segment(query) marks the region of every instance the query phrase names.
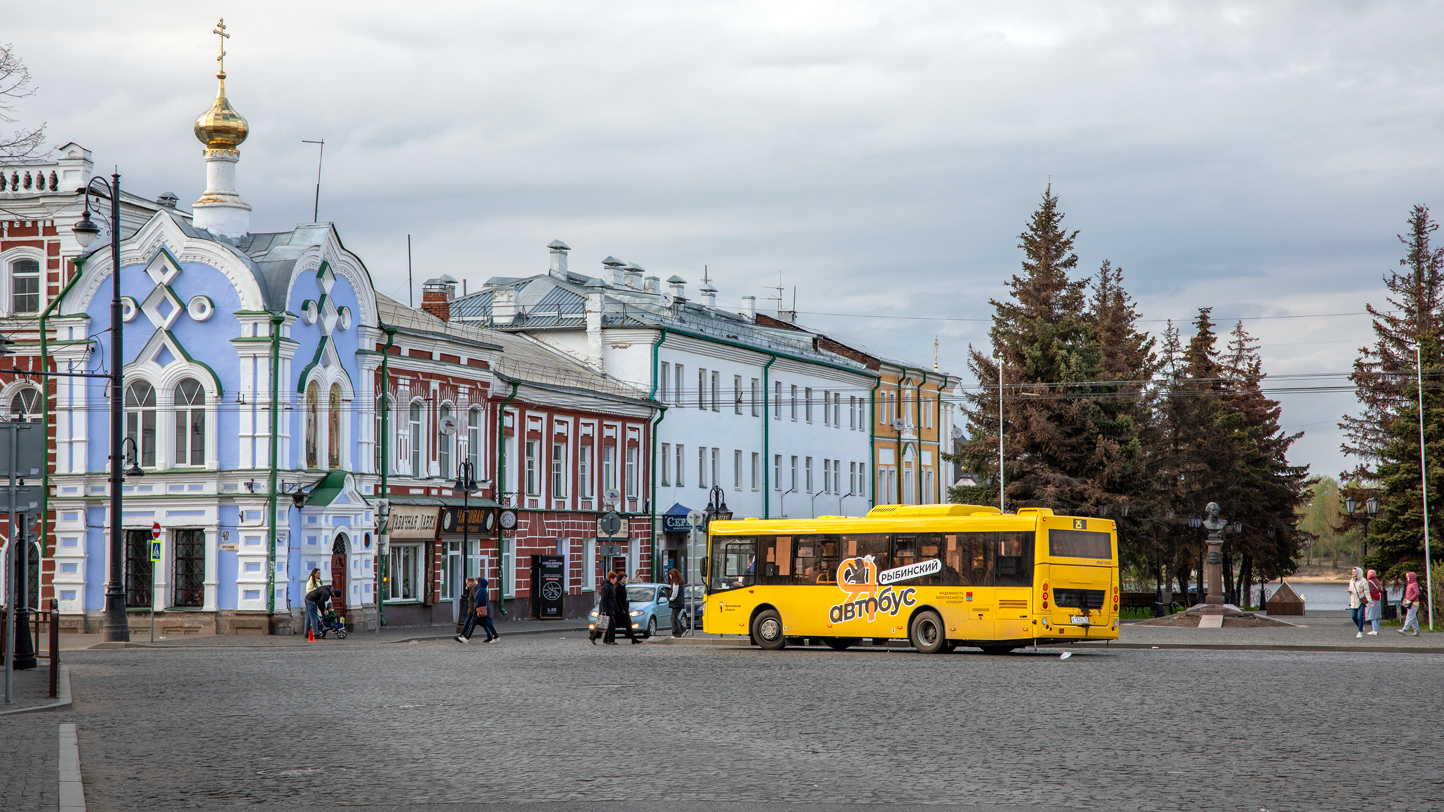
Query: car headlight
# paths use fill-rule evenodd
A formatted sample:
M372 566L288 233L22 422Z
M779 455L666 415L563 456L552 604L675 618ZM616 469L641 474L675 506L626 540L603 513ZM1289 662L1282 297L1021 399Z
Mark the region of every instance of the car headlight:
M645 613L641 610L632 610L629 614L633 617L637 617Z

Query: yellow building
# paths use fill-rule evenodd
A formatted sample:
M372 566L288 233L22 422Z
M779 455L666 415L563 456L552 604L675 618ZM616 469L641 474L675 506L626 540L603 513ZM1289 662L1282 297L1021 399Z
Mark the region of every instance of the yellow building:
M954 404L949 401L960 379L939 371L905 365L878 358L880 379L872 394L873 505L945 503L949 465L940 456L949 449Z

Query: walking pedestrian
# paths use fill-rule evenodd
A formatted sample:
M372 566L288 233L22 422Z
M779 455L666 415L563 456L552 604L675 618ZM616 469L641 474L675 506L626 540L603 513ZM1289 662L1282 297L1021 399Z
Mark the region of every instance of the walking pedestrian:
M475 608L473 613L477 620L477 624L481 626L488 636L483 642L488 643L496 642L500 637L496 630L491 616L489 604L489 580L482 576L477 581L474 597Z
M313 568L307 580L305 593L305 619L303 634L318 633L322 631L320 620L320 610L318 604L311 596L323 585L319 568Z
M474 599L477 581L476 577L467 577L464 582L464 589L459 599L458 632L455 639L463 643L468 642L478 619L474 611Z
M678 569L673 568L669 570L668 578L671 585L668 598L671 606L672 626L672 634L674 638L683 636L683 627L681 621L682 612L686 608L683 603L684 587L682 578ZM693 619L689 618L689 622Z
M603 641L603 645L615 645L615 590L616 572L608 571L598 591L599 602L598 607L598 623L605 621L606 625ZM591 641L595 645L595 637Z
M1358 567L1353 567L1348 587L1350 612L1352 619L1356 625L1356 638L1362 638L1366 611L1369 600L1369 588L1362 569Z
M1367 573L1366 581L1369 593L1369 601L1366 612L1365 619L1372 624L1372 629L1365 634L1374 636L1378 635L1384 596L1382 584L1378 579L1376 571L1371 569Z
M638 639L632 627L630 612L629 597L627 591L627 577L625 573L618 573L614 591L614 600L613 600L615 624L625 632L632 644L638 644L644 641Z
M1418 636L1419 632L1418 619L1418 606L1420 598L1420 591L1416 572L1406 572L1406 585L1400 605L1406 609L1406 618L1402 627L1397 630L1400 634L1407 634L1409 629L1413 629L1412 636Z

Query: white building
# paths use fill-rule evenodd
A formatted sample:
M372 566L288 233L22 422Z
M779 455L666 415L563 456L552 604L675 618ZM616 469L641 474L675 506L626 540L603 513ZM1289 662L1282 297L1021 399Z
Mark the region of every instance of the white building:
M685 281L674 275L664 283L637 266L608 257L594 277L568 270L568 245L554 240L548 274L490 278L481 291L451 302L452 319L528 334L575 357L611 377L647 392L665 407L654 433L650 513L660 517L659 564L667 568L680 563L687 509L705 509L712 488L720 487L734 516L767 518L864 513L871 505L870 394L879 377L865 362L842 355L823 338L754 312L733 313L715 307L716 289L704 284L696 301L688 297Z

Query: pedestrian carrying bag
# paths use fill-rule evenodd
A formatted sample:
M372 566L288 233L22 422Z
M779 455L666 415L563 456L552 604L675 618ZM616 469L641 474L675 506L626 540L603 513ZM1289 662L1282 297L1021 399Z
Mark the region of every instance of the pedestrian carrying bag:
M477 617L487 617L489 612L488 606L479 606L476 610Z

